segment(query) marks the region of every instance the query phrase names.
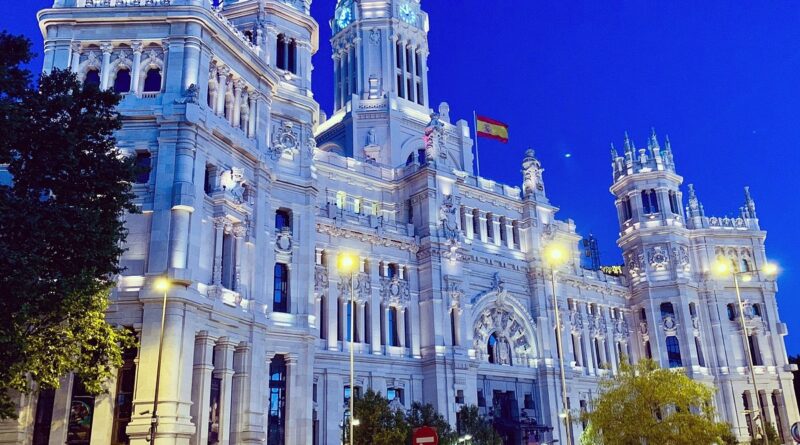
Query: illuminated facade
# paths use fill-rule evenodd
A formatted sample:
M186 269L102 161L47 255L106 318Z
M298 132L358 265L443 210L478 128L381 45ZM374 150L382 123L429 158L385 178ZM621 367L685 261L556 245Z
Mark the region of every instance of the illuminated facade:
M137 332L141 340L105 396L87 396L76 379L66 376L59 391L20 397L20 420L0 424L0 443L146 444L154 393L162 297L152 284L165 274L172 280L167 311L157 439L158 444L338 444L350 390L348 354L352 346L356 357L356 392L370 387L385 394L398 409L419 401L433 404L454 425L461 405L476 404L511 444L567 440L558 414L562 409L551 269L542 259L543 248L554 242L569 248L569 259L555 274L570 409L576 414L590 405L601 378L617 371L620 357L649 357L720 389L715 400L720 414L743 440L749 437L750 418L743 411L759 406L789 443L788 427L799 417L784 342L786 326L778 317L775 282L757 271L765 263L764 238L749 192L738 218L707 217L691 185L686 208L670 144L651 135L646 148L638 148L626 137L622 154L612 153L613 186L624 265L620 274L582 268L575 223L558 220L544 188L543 168L531 150L522 158L520 187L474 176L471 132L467 121L451 122L448 104L429 105L427 71L429 18L417 0L340 0L333 14L334 111L327 119L311 95L311 57L317 48L317 23L309 16L310 0L232 0L213 6L206 0L59 0L38 16L45 35L45 69L72 68L82 80L124 93L119 146L152 168L134 187L143 213L128 217L128 247L108 318ZM745 313L738 312L732 279L714 279L709 271L717 257L728 258L754 279L742 283ZM745 316L760 393L753 395L738 317ZM335 260L344 252L359 256L354 276L339 274ZM572 431L576 440L583 427L578 421Z

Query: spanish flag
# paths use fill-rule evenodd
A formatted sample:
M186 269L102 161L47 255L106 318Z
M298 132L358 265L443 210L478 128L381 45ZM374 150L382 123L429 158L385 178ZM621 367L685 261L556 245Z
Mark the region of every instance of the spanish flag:
M476 117L477 136L494 139L504 143L508 143L508 125L499 121L484 116L478 115Z

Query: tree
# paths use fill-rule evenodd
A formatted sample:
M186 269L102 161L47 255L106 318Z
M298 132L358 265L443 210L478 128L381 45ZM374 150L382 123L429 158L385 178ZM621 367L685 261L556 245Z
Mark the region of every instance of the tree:
M135 175L134 160L122 156L112 135L122 124L115 108L120 96L91 87L83 88L73 73L57 70L40 78L38 88L31 86L29 72L20 67L32 58L27 39L0 33L0 50L5 56L0 67L0 164L6 164L12 180L0 187L0 352L0 419L16 416L11 391L28 392L34 389L56 388L60 377L73 371L91 393L101 393L105 381L121 363L121 350L134 344L131 336L124 330L113 327L105 321L108 298L115 277L121 270L118 263L126 233L122 219L126 212L135 212L131 187Z
M354 402L354 410L359 423L355 430L353 444L358 445L395 445L404 444L409 434L409 427L405 417L405 413L401 410L394 410L389 406L389 401L378 392L369 389L363 396L358 396Z
M603 445L630 445L653 444L686 445L707 445L724 442L722 438L729 437L730 427L726 424L715 421L715 415L712 403L713 389L699 382L694 381L678 370L662 369L652 360L643 360L633 366L622 360L619 374L602 381L600 385L600 394L594 401L593 408L582 416L588 425L581 438L582 444Z
M449 424L442 414L438 413L434 407L430 404L423 404L419 402L413 402L411 408L407 414L407 422L410 428L409 434L416 428L423 426L428 426L436 429L440 444L445 445L452 445L457 443L458 433L454 432ZM409 443L411 439L410 434L408 439Z
M477 405L465 405L458 411L458 427L460 435L472 435L471 445L502 445L502 440L492 425L490 421L480 415Z

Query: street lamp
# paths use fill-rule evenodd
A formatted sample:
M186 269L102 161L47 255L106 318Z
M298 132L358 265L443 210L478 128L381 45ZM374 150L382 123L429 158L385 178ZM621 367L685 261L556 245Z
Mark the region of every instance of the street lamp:
M766 420L764 414L760 412L761 404L760 396L756 380L751 347L749 341L749 331L745 322L744 311L744 307L740 292L739 283L739 277L742 276L742 281L747 282L751 281L754 273L762 273L767 276L774 277L778 272L778 267L773 263L766 262L762 268L748 271L739 271L733 262L720 257L713 266L713 270L714 274L720 277L732 276L739 310L739 316L743 337L743 342L749 367L754 393L753 405L750 410L760 419L763 443L767 444L766 427Z
M563 413L558 416L564 419L566 438L566 445L572 445L572 441L570 427L570 413L567 404L567 394L561 329L560 314L556 293L556 269L567 262L568 258L568 251L563 245L554 242L547 245L544 250L544 261L550 267L551 271L552 292L553 306L555 314L556 332L556 341L559 358Z
M154 444L158 422L157 405L158 407L161 366L163 347L165 323L165 319L168 291L171 286L170 280L164 276L156 279L153 286L156 291L163 292L162 309L159 345L157 360L157 366L153 406L150 426L146 440Z
M358 422L355 417L354 406L355 390L354 367L354 346L355 290L355 275L357 267L357 256L350 254L344 253L339 255L338 262L338 269L341 275L349 274L350 278L350 317L349 321L350 341L350 388L349 409L350 413L349 426L349 439L350 445L353 445L354 431L354 427Z

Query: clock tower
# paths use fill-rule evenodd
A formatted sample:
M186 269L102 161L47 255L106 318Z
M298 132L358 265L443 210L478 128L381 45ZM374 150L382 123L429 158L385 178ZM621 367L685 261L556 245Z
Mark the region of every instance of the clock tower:
M334 111L345 108L355 95L362 99L396 98L423 111L428 109L427 61L428 49L427 43L428 15L420 9L420 0L339 0L333 17L330 22L333 32L332 40L335 78Z

